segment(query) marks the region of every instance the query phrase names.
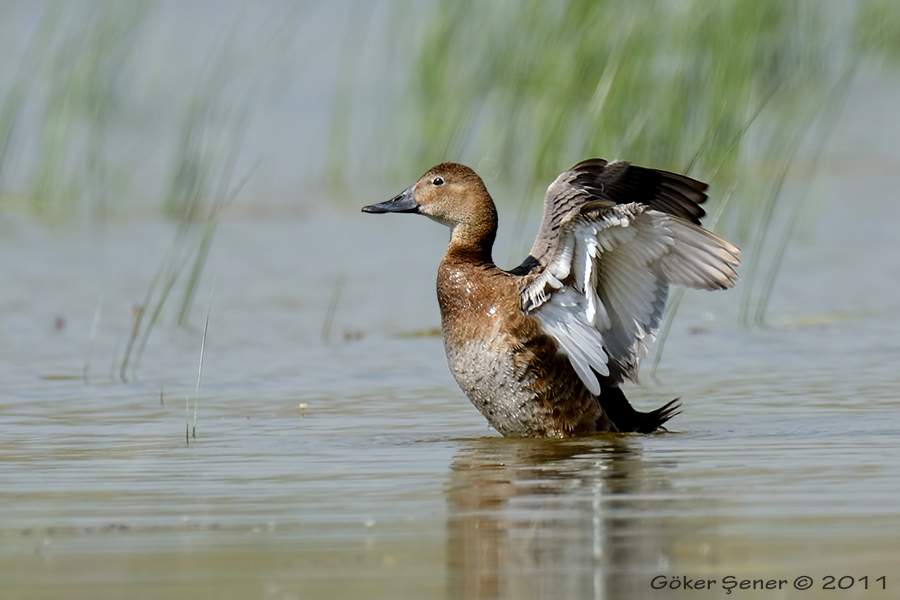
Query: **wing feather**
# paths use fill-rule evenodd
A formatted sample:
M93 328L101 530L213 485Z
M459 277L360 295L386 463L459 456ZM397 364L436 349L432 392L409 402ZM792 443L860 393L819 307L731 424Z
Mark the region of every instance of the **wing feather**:
M522 308L540 320L546 332L555 339L578 375L592 393L599 394L600 386L598 376L636 379L638 363L646 356L657 335L670 285L712 290L733 287L738 278L735 268L739 263L739 250L724 239L681 217L659 211L642 203L612 204L605 202L586 202L559 220L555 253L547 258L547 266L533 271L522 293ZM616 372L610 370L610 361L616 362Z
M559 176L549 187L545 196L543 217L537 237L528 259L512 272L519 274L527 274L538 264L546 266L551 258L557 254L558 231L563 221L569 213L587 204L601 202L609 207L619 204L638 203L664 213L679 217L697 225L706 212L700 205L706 201L707 184L679 174L636 166L624 161L609 162L596 158L580 162Z

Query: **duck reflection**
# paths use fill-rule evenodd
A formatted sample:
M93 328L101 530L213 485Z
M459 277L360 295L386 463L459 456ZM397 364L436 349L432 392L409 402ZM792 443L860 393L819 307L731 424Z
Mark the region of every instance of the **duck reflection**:
M658 493L669 486L658 461L649 464L642 458L642 438L613 436L567 441L489 438L469 441L462 446L451 468L448 490L448 569L451 598L526 598L530 597L601 598L643 597L649 593L647 573L660 568L665 562L662 520L665 495Z

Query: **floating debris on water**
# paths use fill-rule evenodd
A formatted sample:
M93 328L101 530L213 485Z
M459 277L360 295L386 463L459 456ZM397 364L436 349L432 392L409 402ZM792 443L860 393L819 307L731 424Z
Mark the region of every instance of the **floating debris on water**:
M398 333L398 337L403 338L434 337L438 337L442 335L442 331L440 327L434 327L430 328Z

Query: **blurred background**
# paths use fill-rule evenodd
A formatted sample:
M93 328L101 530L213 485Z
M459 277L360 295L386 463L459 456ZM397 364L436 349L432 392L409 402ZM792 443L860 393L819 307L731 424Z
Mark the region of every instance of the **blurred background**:
M813 570L847 555L847 547L874 548L854 575L871 574L900 556L896 543L878 536L899 521L886 494L897 489L896 373L900 265L895 231L900 164L900 3L892 0L554 1L270 1L260 2L4 2L0 8L0 503L4 597L115 597L136 582L200 596L333 597L364 591L371 597L524 597L563 585L574 597L647 593L648 573L709 571L714 563L765 574L787 568L776 559L820 538L821 554L799 552ZM462 161L483 176L501 211L495 260L506 269L519 263L531 245L547 184L576 161L595 156L680 172L711 183L706 225L743 247L742 284L729 294L673 296L661 342L646 364L637 404L685 394L682 436L551 446L499 440L459 392L445 368L433 282L447 232L416 217L363 217L359 207L388 199L437 162ZM805 527L792 518L798 501L822 519ZM741 453L774 432L766 451ZM698 534L699 514L721 519ZM609 502L632 493L643 505ZM861 487L836 489L857 476Z
M531 242L523 226L555 175L584 157L601 156L681 172L711 183L714 226L743 243L752 281L745 290L744 320L762 323L767 298L773 284L755 280L776 273L789 239L818 203L815 190L795 198L782 193L785 184L837 169L879 174L894 172L893 118L881 138L843 139L841 150L823 155L842 117L856 110L856 94L885 94L896 86L900 8L889 0L810 2L641 2L624 5L618 2L384 2L191 3L141 2L6 3L3 10L0 123L0 211L53 226L163 217L175 226L210 224L222 216L237 218L304 217L325 212L348 211L391 193L436 163L451 159L473 166L513 211L502 225L512 231L497 260L516 264ZM212 237L195 249L197 269L188 283L196 286Z

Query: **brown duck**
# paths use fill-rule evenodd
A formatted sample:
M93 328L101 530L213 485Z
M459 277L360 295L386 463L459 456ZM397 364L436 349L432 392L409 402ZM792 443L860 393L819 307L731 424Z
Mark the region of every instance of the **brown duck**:
M528 258L511 272L496 267L491 256L498 224L496 208L481 178L470 167L448 162L432 168L413 185L391 200L362 208L365 213L420 213L451 228L450 243L438 269L437 292L442 318L442 332L449 367L460 387L491 425L504 435L566 437L609 431L650 433L677 414L680 404L674 400L649 413L634 410L619 387L624 380L637 381L638 367L657 335L670 284L709 290L732 288L737 280L738 248L700 226L707 184L677 174L639 167L626 162L589 159L561 174L548 188L540 231Z

